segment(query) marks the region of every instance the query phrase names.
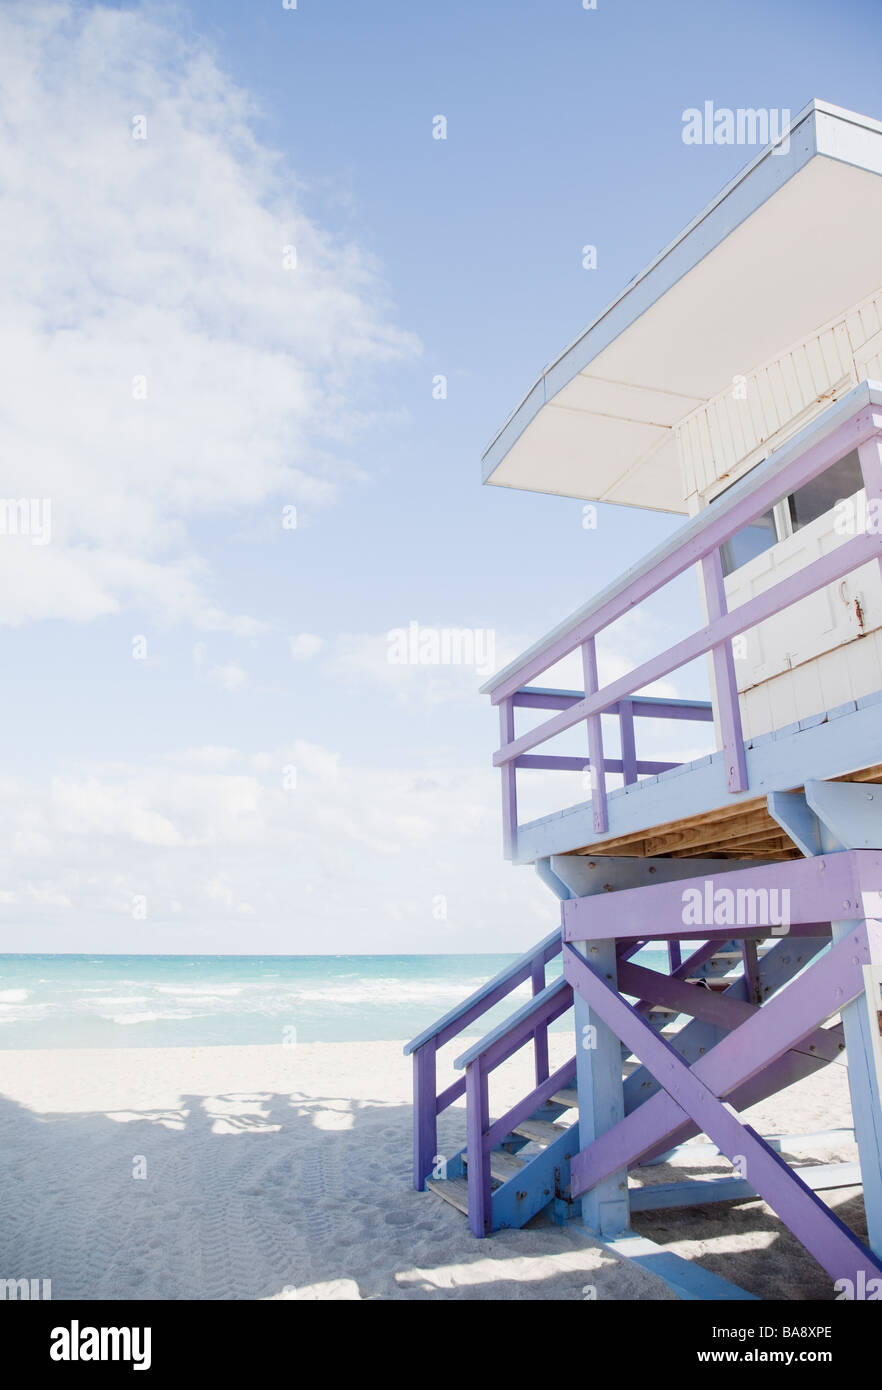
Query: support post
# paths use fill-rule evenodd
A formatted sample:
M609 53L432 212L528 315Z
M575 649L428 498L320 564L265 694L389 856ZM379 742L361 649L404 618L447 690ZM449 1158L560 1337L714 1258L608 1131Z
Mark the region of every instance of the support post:
M861 1169L869 1244L874 1253L882 1258L882 951L878 936L870 931L870 961L864 968L865 991L841 1010L850 1094ZM821 852L852 848L856 842L862 846L882 847L882 788L860 783L806 782L805 801L817 818ZM834 921L831 926L834 945L854 927L854 922ZM866 465L865 445L861 449L861 467ZM882 490L877 480L877 496Z
M849 1085L856 1140L859 1152L869 1244L874 1253L882 1258L882 1033L882 951L878 939L870 934L871 960L864 968L865 989L863 994L842 1009L841 1015L845 1042ZM833 942L839 942L855 925L853 921L832 923Z
M582 1150L625 1117L622 1079L622 1054L620 1041L603 1020L579 993L574 992L574 1009L577 1055L577 1083L579 1107L579 1143ZM615 1237L629 1228L629 1208L627 1166L610 1174L582 1197L582 1223L599 1237ZM614 940L573 943L574 949L582 955L592 970L598 971L614 990L617 985L616 944Z

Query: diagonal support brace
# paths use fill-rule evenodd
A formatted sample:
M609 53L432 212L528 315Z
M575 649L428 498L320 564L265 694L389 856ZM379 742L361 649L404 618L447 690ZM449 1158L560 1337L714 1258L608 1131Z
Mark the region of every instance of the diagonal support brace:
M593 1176L587 1161L593 1149L606 1145L632 1121L645 1131L639 1140L641 1153L664 1135L646 1132L647 1109L666 1109L665 1123L692 1118L730 1160L745 1165L753 1187L781 1217L834 1280L849 1278L856 1282L860 1271L882 1275L882 1267L862 1244L751 1127L744 1125L719 1097L779 1056L816 1024L862 992L863 970L870 959L868 933L875 925L869 923L855 929L786 992L789 1008L775 1008L776 1000L745 1023L692 1069L650 1025L570 948L565 947L564 970L570 983L657 1077L666 1090L578 1155L572 1163L572 1191L576 1196L592 1185ZM713 1076L715 1055L732 1049L734 1039L736 1052L746 1053L740 1070L747 1073L722 1086ZM762 1050L750 1045L757 1039ZM804 984L813 975L809 990Z

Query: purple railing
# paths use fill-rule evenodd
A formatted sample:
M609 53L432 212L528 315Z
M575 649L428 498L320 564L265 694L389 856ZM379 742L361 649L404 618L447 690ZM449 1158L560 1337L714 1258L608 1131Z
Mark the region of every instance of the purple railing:
M558 928L405 1046L405 1055L413 1055L414 1129L413 1181L416 1189L422 1192L427 1177L431 1175L437 1159L437 1117L467 1091L467 1077L460 1077L439 1094L437 1090L437 1052L471 1023L504 999L523 982L530 980L534 998L545 993L545 967L562 949L560 929ZM537 1018L532 1032L537 1086L548 1078L548 1048L547 1029L550 1019Z
M467 1097L467 1168L469 1224L473 1234L481 1238L491 1230L491 1186L490 1151L511 1135L511 1131L574 1079L576 1072L575 1056L549 1076L547 1045L547 1027L573 1006L573 989L562 976L457 1059L455 1065L466 1070L464 1083ZM544 1074L540 1075L537 1067L536 1086L505 1114L490 1124L488 1075L534 1038L539 1029L546 1038Z
M591 772L592 791L605 790L605 774L609 772L621 773L625 785L634 784L640 775L655 775L681 765L673 761L637 759L634 722L636 718L670 719L713 722L713 709L710 702L634 696L615 702L602 712L618 716L621 758L611 758L604 756L599 728L588 724L589 758L547 754L523 754L513 759L511 775L511 819L505 813L507 801L504 796L504 827L507 847L514 848L516 811L515 774L520 769L573 771L583 772L592 770L592 745L595 757L602 758L602 777ZM516 690L504 712L507 730L516 707L566 710L584 700L584 692L532 687ZM599 721L600 714L591 717Z
M633 716L709 719L717 715L729 792L742 792L749 786L731 639L882 555L882 536L871 526L729 612L727 608L720 551L725 542L784 497L804 485L854 449L858 450L871 519L882 502L882 407L873 404L866 383L766 459L635 568L577 612L483 687L500 711L500 746L492 760L501 770L505 853L517 859L517 770L527 768L590 769L594 832L604 836L609 828L605 772L616 770L628 781L675 765L637 761L633 733ZM702 569L708 624L601 689L597 675L596 637L610 625L696 564ZM636 692L710 652L715 676L713 708L702 702L651 702ZM577 649L581 650L585 692L548 691L527 685ZM531 751L581 722L587 726L587 760L535 754ZM619 714L622 759L604 758L601 714ZM518 737L515 730L515 707L554 708L558 713Z

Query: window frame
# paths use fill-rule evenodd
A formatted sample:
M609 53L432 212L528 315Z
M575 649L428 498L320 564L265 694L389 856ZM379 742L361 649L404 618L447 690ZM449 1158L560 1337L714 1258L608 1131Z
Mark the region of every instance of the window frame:
M729 570L723 569L724 579L728 578L756 560L783 541L790 538L803 528L794 526L791 508L791 499L797 494L788 493L767 509L772 515L775 531L775 540L763 551ZM739 482L742 478L738 478L732 483L728 484L708 500L707 506L711 505ZM823 472L831 471L850 457L854 450L849 450L846 454L829 465ZM760 459L741 477L743 477L765 460ZM819 519L813 517L813 521ZM852 496L857 494L848 494Z

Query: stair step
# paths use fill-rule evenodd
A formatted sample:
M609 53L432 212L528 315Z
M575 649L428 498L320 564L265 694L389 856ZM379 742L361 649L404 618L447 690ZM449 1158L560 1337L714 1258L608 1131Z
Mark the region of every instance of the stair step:
M428 1178L426 1182L426 1187L464 1214L468 1216L468 1187L467 1180L463 1178L449 1179L438 1179Z
M520 1173L521 1169L526 1166L527 1160L501 1149L492 1150L489 1156L491 1177L502 1184ZM468 1167L468 1156L466 1152L462 1156L464 1165Z
M545 1147L549 1145L561 1135L566 1132L569 1126L545 1121L529 1120L529 1119L514 1127L513 1132L520 1135Z
M562 1089L556 1093L551 1099L556 1103L571 1108L578 1108L578 1093L576 1087Z
M528 1160L523 1159L516 1154L511 1154L501 1150L492 1150L489 1156L491 1177L503 1183L515 1176L526 1166Z

